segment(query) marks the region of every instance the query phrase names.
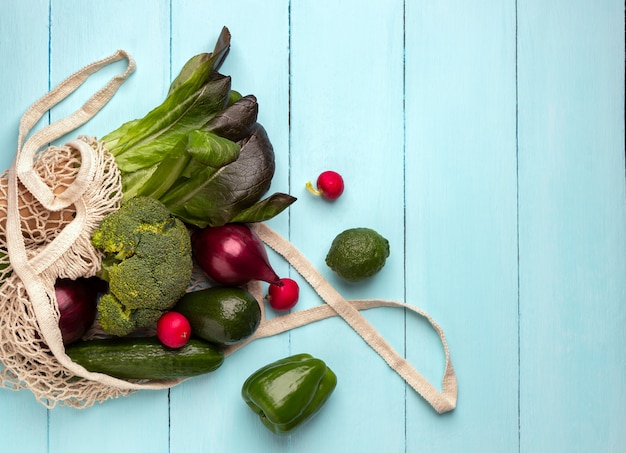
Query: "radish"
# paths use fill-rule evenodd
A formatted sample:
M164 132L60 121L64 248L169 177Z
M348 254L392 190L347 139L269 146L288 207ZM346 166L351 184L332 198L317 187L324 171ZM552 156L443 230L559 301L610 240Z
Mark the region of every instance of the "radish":
M282 278L281 280L282 285L270 285L268 291L266 298L269 302L271 307L279 311L292 309L295 306L299 298L299 286L294 280L287 278Z
M317 186L316 190L310 182L306 182L306 186L309 191L315 195L324 197L329 200L334 200L340 197L344 190L344 181L341 175L334 171L329 170L321 173L318 177L316 182Z
M157 336L162 344L170 348L180 348L188 342L191 336L191 327L189 322L185 316L177 312L171 311L163 314L159 319L157 323Z

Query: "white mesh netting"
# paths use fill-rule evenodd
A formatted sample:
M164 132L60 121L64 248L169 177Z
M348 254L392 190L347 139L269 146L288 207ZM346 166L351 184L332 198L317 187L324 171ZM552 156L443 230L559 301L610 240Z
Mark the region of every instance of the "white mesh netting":
M13 389L28 388L40 402L49 407L60 404L82 407L130 392L79 377L60 364L44 341L41 328L37 320L32 303L23 283L14 271L7 253L6 233L8 170L0 175L0 359L0 386ZM91 234L103 217L119 207L122 192L120 176L112 156L106 151L101 143L92 138L79 137L93 148L97 161L95 177L81 198L85 201L87 221L84 230L75 242L55 262L39 275L48 290L48 301L57 317L52 321L58 324L58 310L54 293L54 284L57 278L74 278L93 275L99 270L100 256L90 243ZM45 209L23 186L18 185L18 193L22 233L28 258L32 259L55 246L54 240L64 228L75 218L74 206L54 213ZM63 192L72 182L80 166L80 153L68 146L46 148L38 154L34 167L41 179L57 194Z

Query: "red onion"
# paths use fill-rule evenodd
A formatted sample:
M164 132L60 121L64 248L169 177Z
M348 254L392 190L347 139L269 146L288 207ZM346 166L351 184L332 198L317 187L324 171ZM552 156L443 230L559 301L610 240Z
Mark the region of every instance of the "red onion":
M64 344L67 345L80 339L91 326L94 322L96 315L96 310L98 295L98 288L94 284L91 279L83 278L74 280L68 279L59 279L55 284L55 293L60 314L59 326L62 336Z
M222 226L205 228L196 232L192 240L194 256L199 265L209 277L219 284L231 286L239 286L254 280L261 280L272 284L281 285L280 279L270 265L266 249L259 237L247 226L243 224L227 224Z

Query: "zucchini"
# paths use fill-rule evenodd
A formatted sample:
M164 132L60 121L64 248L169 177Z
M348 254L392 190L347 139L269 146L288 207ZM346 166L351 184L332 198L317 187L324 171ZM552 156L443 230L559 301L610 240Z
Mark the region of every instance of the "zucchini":
M102 339L80 342L69 345L66 349L67 355L75 362L89 371L103 373L120 379L160 379L183 378L195 376L213 371L222 365L224 358L223 351L208 342L198 339L191 339L183 348L173 349L162 345L157 337L149 337L137 338L126 337L124 338Z

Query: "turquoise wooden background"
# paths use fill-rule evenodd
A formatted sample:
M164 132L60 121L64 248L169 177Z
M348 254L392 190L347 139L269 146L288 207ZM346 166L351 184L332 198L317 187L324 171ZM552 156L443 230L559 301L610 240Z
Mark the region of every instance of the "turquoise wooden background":
M626 452L626 209L624 145L624 3L617 0L270 0L90 0L2 0L0 7L0 164L7 169L15 152L18 121L27 107L70 73L123 47L135 57L139 68L110 104L78 133L100 136L126 120L141 116L162 99L170 81L188 57L211 48L223 24L231 29L234 44L222 71L232 76L234 89L258 96L261 122L266 126L276 150L277 168L273 189L290 192L299 198L290 211L271 221L349 298L378 297L406 301L427 310L445 329L460 382L457 410L440 417L396 375L338 318L250 344L230 358L218 372L194 379L168 391L142 392L81 411L65 408L45 409L26 391L0 390L0 437L3 450L52 453L91 452ZM295 352L309 352L325 360L338 373L338 389L318 416L290 437L276 437L264 429L238 395L243 380L259 366ZM392 254L383 272L364 285L345 285L335 279L322 261L335 234L353 226L370 226L390 239ZM437 386L443 369L442 348L425 322L397 310L376 309L365 316ZM309 195L303 184L328 167L342 172L348 185L344 196L332 205ZM63 117L103 83L116 67L90 81L69 101L51 110L48 122ZM299 308L321 303L306 287ZM299 278L274 255L270 256L281 274Z

